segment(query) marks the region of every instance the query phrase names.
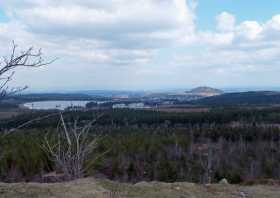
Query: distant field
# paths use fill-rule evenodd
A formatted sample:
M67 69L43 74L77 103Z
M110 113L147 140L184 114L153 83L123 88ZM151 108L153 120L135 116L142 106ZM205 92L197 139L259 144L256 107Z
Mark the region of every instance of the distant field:
M161 112L169 112L182 113L197 112L209 112L209 108L184 108L180 107L182 108L178 107L161 107L163 108L159 107L161 108L155 109L152 110L157 110Z
M185 104L181 105L175 104L177 105L163 105L156 107L158 108L152 108L148 110L150 110L162 112L173 113L193 113L191 112L198 113L209 112L210 108L206 107L204 107L192 105Z
M0 120L3 119L8 119L21 114L22 113L16 110L6 111L1 111L0 109Z

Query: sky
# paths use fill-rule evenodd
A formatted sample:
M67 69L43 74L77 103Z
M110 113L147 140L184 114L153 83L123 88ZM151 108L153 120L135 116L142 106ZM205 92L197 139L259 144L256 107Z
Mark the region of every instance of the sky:
M263 0L246 0L248 1L242 0L200 0L199 3L200 6L197 7L197 24L200 29L206 30L215 27L215 17L223 12L228 12L234 14L238 23L248 20L253 20L258 22L263 23L272 18L271 17L280 13L280 5L279 1L275 0L261 1Z
M7 57L11 51L11 44L13 40L18 44L20 51L32 46L36 48L42 48L46 60L58 59L50 65L35 69L21 69L17 72L11 86L29 85L30 90L92 90L96 89L121 90L187 89L192 87L205 85L219 88L246 87L280 87L280 4L279 0L176 0L82 0L0 0L0 54Z

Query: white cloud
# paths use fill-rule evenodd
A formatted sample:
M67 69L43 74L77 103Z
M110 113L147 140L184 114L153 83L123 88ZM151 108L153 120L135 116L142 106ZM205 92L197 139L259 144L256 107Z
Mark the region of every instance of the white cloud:
M140 0L136 1L126 0L103 0L101 4L97 1L84 1L82 2L74 0L70 1L56 1L52 0L46 1L20 1L24 6L17 7L19 0L14 0L4 3L4 5L13 17L26 25L27 30L33 33L65 37L72 39L92 39L97 40L110 47L123 48L154 48L163 47L181 38L183 35L192 34L194 30L193 11L187 5L185 0Z
M138 87L149 86L153 83L160 85L170 83L183 85L201 80L200 75L212 75L214 79L204 78L210 82L219 79L233 82L236 76L250 76L250 73L265 73L264 71L276 71L280 60L280 15L276 15L266 22L250 21L242 21L238 23L234 15L224 11L216 17L216 26L215 30L201 31L195 25L196 13L196 1L176 0L82 0L11 0L0 2L8 17L9 21L0 23L0 54L5 54L13 39L21 46L27 46L34 45L43 48L48 56L61 58L54 65L45 70L43 74L37 71L19 73L18 83L36 84L38 88L42 86L46 87L51 85L56 86L68 84L68 86L91 86L125 87L125 81L130 82L126 85ZM58 73L63 73L63 77L59 78L53 77ZM41 82L44 77L49 79Z
M231 14L227 12L223 12L216 17L217 23L217 27L218 31L226 32L231 31L234 29L236 21L235 16L234 16Z
M237 28L236 26L236 37L239 38L247 40L255 40L259 38L260 34L263 30L263 28L258 22L254 21L244 21L246 22L242 22Z
M118 72L120 66L128 66L136 69L149 64L156 64L157 57L160 50L164 49L184 43L189 42L194 38L195 28L194 20L195 16L194 11L195 5L193 0L191 5L185 0L139 0L135 1L127 0L59 0L11 0L0 2L6 13L9 18L9 22L0 24L0 40L5 41L5 49L1 45L0 50L7 51L7 47L13 38L20 46L28 46L33 45L42 47L48 56L61 58L54 64L60 67L60 70L64 70L65 75L61 79L52 80L52 84L66 84L71 82L71 75L76 74L81 74L81 70L88 72L83 72L84 77L75 77L77 80L77 85L86 78L91 78L90 71L105 77L111 72ZM38 81L43 76L34 71L39 76L34 76L34 79L28 79L27 83L37 82L37 86L49 84ZM57 68L51 67L44 72L44 76L54 76L57 72ZM31 73L23 72L19 74L18 83L26 82L26 75ZM87 83L101 85L105 82L95 77ZM113 76L111 85L115 85L118 80L121 76ZM124 76L128 72L123 72ZM126 70L132 72L132 70L128 69ZM101 68L106 68L106 71Z
M256 21L244 21L238 24L237 25L234 15L224 12L217 16L217 24L216 31L210 31L198 32L197 34L196 42L189 48L196 48L195 52L181 52L174 55L173 62L176 66L176 67L183 68L187 71L192 71L193 76L194 75L201 73L201 76L206 73L214 78L208 80L211 82L223 82L223 86L241 83L248 83L246 86L267 84L277 81L277 78L280 84L280 80L276 74L280 72L280 15L273 16L271 19L263 23Z

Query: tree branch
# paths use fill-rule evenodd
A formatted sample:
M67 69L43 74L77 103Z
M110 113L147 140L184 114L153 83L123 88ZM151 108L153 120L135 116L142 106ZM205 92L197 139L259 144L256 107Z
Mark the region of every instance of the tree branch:
M12 80L15 73L15 69L19 67L40 67L51 64L52 63L58 59L49 60L51 61L46 61L44 60L42 50L35 51L33 47L31 47L26 50L19 53L17 51L17 47L18 47L13 40L12 45L12 49L10 57L5 57L1 58L4 60L0 63L0 100L7 96L15 94L24 90L28 87L26 86L21 86L17 88L10 88L8 85L11 80Z

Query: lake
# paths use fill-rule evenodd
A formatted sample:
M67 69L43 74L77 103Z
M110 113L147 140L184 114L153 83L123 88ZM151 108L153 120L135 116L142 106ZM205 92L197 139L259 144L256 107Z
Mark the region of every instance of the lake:
M37 102L32 102L26 103L22 106L29 108L29 109L40 110L50 110L55 109L60 110L64 110L68 107L74 106L85 107L88 102L92 102L90 101L39 101Z

